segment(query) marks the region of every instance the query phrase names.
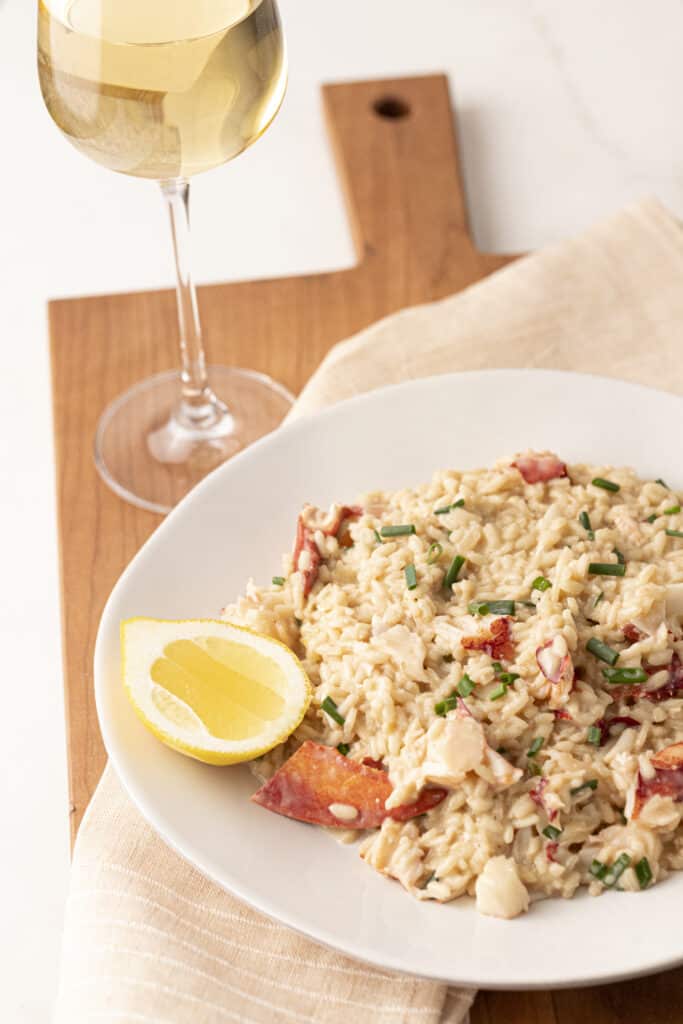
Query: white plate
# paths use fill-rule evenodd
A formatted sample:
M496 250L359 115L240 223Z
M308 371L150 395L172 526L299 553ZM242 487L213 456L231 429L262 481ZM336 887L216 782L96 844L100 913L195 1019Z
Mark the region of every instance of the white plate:
M266 914L352 956L380 966L453 982L490 988L554 987L601 982L670 967L683 960L680 938L683 873L643 893L544 901L514 922L480 917L468 898L445 905L415 902L397 883L386 880L361 863L355 848L339 845L323 831L264 811L248 801L255 784L246 767L219 769L201 765L163 748L135 718L119 681L119 620L136 615L169 618L212 616L243 589L249 576L263 582L280 570L280 553L291 548L297 513L306 500L324 506L336 500L349 501L367 489L403 487L428 480L436 468L481 466L528 447L555 449L565 460L634 466L644 478L663 477L678 489L683 487L680 446L683 435L683 399L613 380L565 373L502 370L442 376L396 386L353 399L271 435L216 471L182 502L139 553L115 587L101 620L95 659L97 705L106 748L126 788L146 818L179 853L214 880Z

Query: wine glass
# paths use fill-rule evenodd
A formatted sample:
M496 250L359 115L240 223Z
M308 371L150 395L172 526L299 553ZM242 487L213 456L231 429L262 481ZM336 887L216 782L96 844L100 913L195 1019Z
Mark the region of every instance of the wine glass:
M51 117L69 141L88 157L117 172L158 181L170 215L176 264L181 370L160 374L133 387L104 410L95 439L95 462L102 477L120 496L137 505L156 512L166 512L211 469L279 424L292 403L291 393L264 375L244 369L206 366L196 296L190 266L189 178L233 159L262 135L277 114L285 93L287 77L286 51L276 0L38 0L38 64L42 95Z

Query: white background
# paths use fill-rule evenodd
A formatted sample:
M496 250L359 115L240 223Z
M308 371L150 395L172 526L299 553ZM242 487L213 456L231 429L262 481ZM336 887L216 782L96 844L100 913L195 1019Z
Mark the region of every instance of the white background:
M238 161L197 181L194 209L197 278L206 281L301 273L351 264L352 247L321 117L317 86L323 81L447 70L457 106L471 214L479 246L501 251L522 251L567 236L633 199L653 193L683 216L683 7L678 0L572 0L281 0L290 45L291 85L282 114L264 139ZM63 141L42 108L35 75L35 0L0 0L0 85L2 129L0 157L0 291L3 340L0 415L2 694L0 762L0 1020L13 1024L48 1022L57 982L61 923L68 882L68 835L51 430L45 303L51 297L171 285L170 249L161 204L152 185L112 175L87 162Z

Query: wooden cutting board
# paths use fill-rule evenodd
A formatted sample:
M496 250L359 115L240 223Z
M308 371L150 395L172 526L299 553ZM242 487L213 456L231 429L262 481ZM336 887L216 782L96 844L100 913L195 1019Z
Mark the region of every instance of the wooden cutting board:
M297 393L332 345L384 316L406 306L448 296L505 265L511 258L478 252L470 235L447 79L437 76L324 86L323 105L351 222L358 263L352 269L318 275L203 287L199 297L209 360L263 370ZM92 441L99 416L106 404L129 386L158 371L177 367L175 296L169 291L62 300L49 305L55 425L65 681L72 839L106 762L94 706L92 664L95 634L105 600L124 567L161 520L123 503L100 482L92 461ZM683 988L683 972L672 972L643 982L570 992L544 993L481 993L471 1017L474 1024L571 1024L580 1019L590 1024L673 1024Z

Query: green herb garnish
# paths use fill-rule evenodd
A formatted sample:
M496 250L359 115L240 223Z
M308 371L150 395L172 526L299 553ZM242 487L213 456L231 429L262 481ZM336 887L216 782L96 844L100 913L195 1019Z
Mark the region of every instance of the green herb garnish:
M613 667L619 659L619 652L613 649L596 637L592 637L586 645L586 649L597 658L602 661Z
M590 779L577 786L570 789L570 795L576 795L580 793L585 790L595 790L598 785L598 779Z
M336 748L339 753L344 756L347 756L350 750L350 745L346 743L339 743Z
M280 576L272 576L272 584L276 586L283 586L286 581L284 577Z
M642 668L636 667L632 668L625 667L621 668L608 668L602 669L602 674L610 684L633 684L646 682L648 678L647 674Z
M654 513L647 517L646 521L651 524L655 522L658 517L657 514L654 514Z
M593 607L597 607L600 602L604 599L604 592L601 591L595 599Z
M616 556L618 563L624 565L626 560L624 555L618 548L613 549L613 554Z
M436 714L442 717L446 717L447 713L453 710L457 707L458 699L457 695L454 691L450 696L439 702L434 705L434 710Z
M497 700L503 697L507 694L507 685L501 682L489 695L489 700Z
M414 564L409 564L404 570L407 589L412 590L416 589L417 585L417 576Z
M678 538L683 538L683 531L676 530L672 529L666 529L664 533L668 536Z
M475 684L473 680L466 674L464 674L461 679L456 688L459 695L464 698L468 696L474 688Z
M605 887L613 887L624 872L630 865L631 861L630 854L622 853L608 870L604 880Z
M543 576L539 576L533 581L531 589L542 592L552 587L551 581Z
M625 575L626 568L623 563L589 563L588 570L589 575L595 575L621 577Z
M488 614L503 615L515 615L515 602L508 600L493 600L491 601L471 602L468 606L468 610L470 614L483 616Z
M587 733L587 742L588 742L594 745L599 746L601 742L602 736L601 729L597 726L593 725L588 728Z
M658 478L655 480L655 484L656 483L668 490L670 490L669 486L668 486L662 478Z
M542 834L547 838L552 841L556 840L561 834L562 830L555 827L556 826L548 825L542 830Z
M527 752L527 756L531 758L535 756L539 751L543 745L544 741L544 737L536 737L532 742L530 747Z
M603 478L597 477L592 480L592 485L611 492L615 493L620 490L620 485Z
M373 531L377 543L381 544L382 542L382 537L381 537L379 532L375 529Z
M430 546L427 553L427 564L431 565L438 561L443 553L443 546L438 542L433 542Z
M444 579L444 586L448 589L457 581L459 573L465 562L465 558L461 555L456 555L446 573Z
M586 511L582 511L579 517L579 521L586 531L590 540L594 540L595 536L588 513Z
M653 876L652 871L647 858L644 857L634 865L634 869L641 889L646 888L652 880Z
M459 508L463 507L465 503L464 498L462 498L448 505L439 508L435 510L434 514L439 515L443 515L448 513L455 508Z
M591 874L597 879L602 881L607 873L607 865L597 859L593 859L589 869Z
M380 531L381 538L390 538L415 534L416 530L414 524L404 524L402 525L397 525L383 526Z
M677 504L663 511L661 515L673 515L677 514L681 512L681 505Z
M323 701L321 705L322 710L331 718L340 725L344 725L346 719L339 713L337 705L331 697L327 696Z
M535 776L542 776L542 770L538 763L534 760L530 760L528 764L527 769L530 775Z

